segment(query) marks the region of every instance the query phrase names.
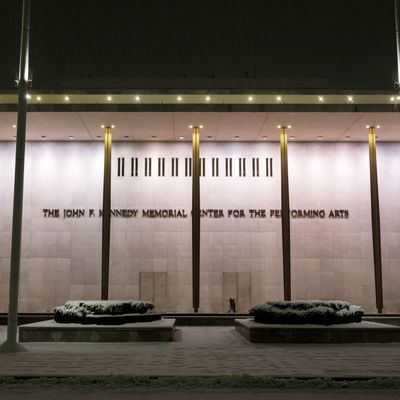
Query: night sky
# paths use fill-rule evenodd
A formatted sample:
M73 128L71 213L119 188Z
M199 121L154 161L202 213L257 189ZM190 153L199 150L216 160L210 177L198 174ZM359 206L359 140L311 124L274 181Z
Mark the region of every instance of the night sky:
M149 82L161 88L241 88L290 91L331 89L392 90L397 70L393 0L106 0L32 0L31 37L31 67L34 89L91 88L144 88ZM18 66L18 58L22 0L0 0L0 47L3 58L0 73L0 89L12 89Z

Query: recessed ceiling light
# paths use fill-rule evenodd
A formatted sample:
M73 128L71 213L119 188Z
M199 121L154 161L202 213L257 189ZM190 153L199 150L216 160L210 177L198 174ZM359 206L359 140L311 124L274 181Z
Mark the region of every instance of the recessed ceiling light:
M295 136L290 136L290 139L293 139L291 140L295 139Z
M152 138L152 139L156 139L158 137L153 135Z
M318 136L318 140L322 140L323 136Z
M44 135L42 135L41 138L46 138L46 136Z
M179 136L179 139L182 140L185 138L183 136Z
M233 137L236 139L238 139L240 137L236 135L236 136Z
M41 101L41 96L37 96L36 99L37 101Z
M115 127L115 125L111 125L111 128L114 129Z
M141 97L140 99L140 96L136 95L138 96L135 96L135 100L138 101L140 101Z
M189 125L189 128L192 129L193 127L193 125Z
M399 100L400 100L400 96L397 96L396 99Z
M325 101L323 100L325 99L321 96L318 96L318 100L321 102Z
M74 136L69 136L69 139L74 139Z
M288 129L291 129L293 127L290 125L288 125Z
M180 96L178 96L177 99L177 101L182 101L182 97Z
M380 125L377 125L376 128L379 129L380 129Z
M129 138L129 136L125 135L124 138Z
M370 127L370 125L366 125L366 128L369 129Z
M249 96L248 99L248 101L253 101L253 97L251 96Z
M104 123L103 125L102 123L101 128L104 129L105 127Z
M29 99L27 100L31 99L31 95L30 94L26 94L26 99Z
M107 100L110 101L112 100L112 97L111 96L107 96Z
M203 129L203 125L199 125L199 128L202 129Z
M391 98L390 96L390 101L394 101L395 99L395 97L393 95Z
M277 95L276 100L280 102L281 100L282 102L282 97L280 96L278 96Z
M69 101L70 99L70 97L69 96L65 96L64 99L65 101Z
M347 96L347 100L350 102L353 102L353 96Z
M277 125L277 128L280 129L281 129L281 125Z
M350 139L352 137L350 136L345 136L345 139Z
M262 136L262 140L263 138L264 140L268 138L267 136Z
M101 136L99 135L95 136L98 138L101 138Z
M207 136L207 139L212 139L212 136Z
M14 128L16 128L16 125L14 124L11 126Z
M210 101L211 99L211 97L210 96L206 96L206 101Z

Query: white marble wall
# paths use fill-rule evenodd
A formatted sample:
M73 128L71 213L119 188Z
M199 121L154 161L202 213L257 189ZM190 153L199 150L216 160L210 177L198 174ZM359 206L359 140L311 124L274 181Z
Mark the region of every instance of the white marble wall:
M207 158L206 177L201 178L201 208L225 209L225 219L201 219L201 311L219 312L228 310L228 295L236 294L240 311L266 299L281 299L283 295L280 218L249 219L248 208L280 209L279 143L202 143L201 156ZM338 220L292 220L292 240L293 298L298 299L345 299L362 305L369 311L375 310L370 213L368 148L366 143L289 143L291 209L349 209L351 218ZM100 208L102 203L102 175L103 149L100 143L65 143L28 143L27 150L21 277L20 308L22 312L49 311L69 298L98 299L100 294L101 246L101 218L66 219L47 219L43 217L42 208ZM110 298L136 298L150 289L158 293L154 297L158 310L191 311L191 217L184 219L113 218L111 226ZM184 158L192 156L190 143L126 143L113 144L112 208L157 208L191 209L191 179L184 176ZM400 312L400 298L398 294L399 270L400 208L396 201L400 194L400 180L396 175L400 167L399 144L379 144L378 160L381 209L385 312ZM15 145L3 142L0 146L0 313L7 310L14 156ZM265 157L274 157L274 174L273 178L265 178ZM130 177L130 157L139 157L139 177ZM143 177L144 157L153 157L152 177ZM227 218L226 209L245 209L247 218ZM211 177L211 157L219 157L220 168L219 177ZM252 177L251 157L260 157L260 177ZM170 159L179 156L179 177L171 177ZM238 177L238 157L247 158L246 177ZM117 177L117 157L125 157L125 177ZM157 177L157 157L165 157L165 177ZM225 157L233 157L233 177L225 177Z

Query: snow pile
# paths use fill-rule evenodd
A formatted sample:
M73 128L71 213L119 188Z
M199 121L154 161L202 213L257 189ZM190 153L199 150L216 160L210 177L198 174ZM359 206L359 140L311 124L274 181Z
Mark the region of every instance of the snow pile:
M114 300L112 301L67 301L64 306L56 307L54 310L54 319L58 322L80 322L82 318L84 318L96 315L113 316L129 314L143 314L150 310L154 307L153 303L146 301L122 300Z
M315 300L313 301L267 301L266 303L255 306L249 310L250 315L253 315L256 322L272 324L312 324L327 325L360 322L365 311L360 306L354 305L344 301L321 301Z

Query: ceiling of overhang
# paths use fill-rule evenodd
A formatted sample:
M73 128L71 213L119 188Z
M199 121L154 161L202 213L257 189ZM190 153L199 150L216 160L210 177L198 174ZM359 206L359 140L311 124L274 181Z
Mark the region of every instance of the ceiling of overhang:
M381 126L376 132L381 141L400 141L400 113L343 113L299 112L295 113L241 112L79 112L29 112L27 119L27 140L84 141L93 141L102 140L104 130L101 125L115 125L113 132L113 141L142 141L155 140L166 141L191 140L190 125L203 125L201 136L203 140L234 141L280 140L278 125L292 125L288 136L294 136L293 140L306 141L346 141L367 141L367 132L366 125ZM13 112L0 112L0 141L15 140L17 114Z
M205 93L198 94L190 93L160 94L162 93L132 93L128 94L114 93L99 93L95 94L81 93L52 93L30 92L28 102L32 105L95 105L97 104L108 105L174 104L181 105L196 104L201 105L224 104L260 104L325 105L331 104L342 105L359 105L368 104L393 105L400 104L400 96L396 93L354 94L350 93L334 94L322 93L308 94L294 93L290 94L278 93L249 93L233 94ZM17 93L0 93L0 104L18 104L18 99Z

